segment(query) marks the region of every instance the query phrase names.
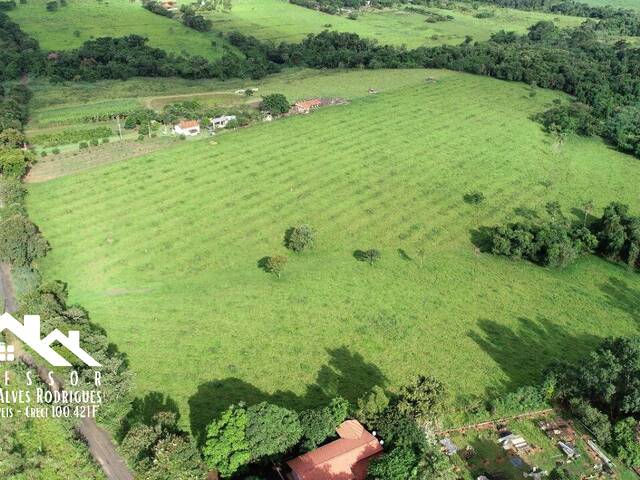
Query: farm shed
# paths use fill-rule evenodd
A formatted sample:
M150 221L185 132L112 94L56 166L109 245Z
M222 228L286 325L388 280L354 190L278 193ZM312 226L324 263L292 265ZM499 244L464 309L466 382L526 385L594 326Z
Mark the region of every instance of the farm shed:
M383 449L377 438L370 433L356 420L349 420L344 422L336 429L339 439L312 451L288 461L287 464L291 470L287 475L290 480L326 480L330 478L339 478L343 480L365 480L370 459L380 454Z
M200 132L200 123L196 120L186 120L180 122L174 126L174 132L179 135L192 136L197 136Z
M307 114L313 109L317 108L323 104L322 100L318 99L311 99L313 100L302 101L296 102L293 107L294 113Z
M440 443L444 448L446 455L451 456L457 453L458 449L458 448L453 442L450 438L447 437L440 440Z
M175 11L178 9L176 1L170 0L166 1L165 1L161 3L162 8L168 11Z
M503 449L508 451L511 450L517 452L528 450L529 446L525 439L521 436L513 434L509 434L500 438L498 442L502 445Z
M224 115L219 117L213 118L212 117L211 122L213 129L217 129L224 128L231 122L236 120L238 118L234 115Z

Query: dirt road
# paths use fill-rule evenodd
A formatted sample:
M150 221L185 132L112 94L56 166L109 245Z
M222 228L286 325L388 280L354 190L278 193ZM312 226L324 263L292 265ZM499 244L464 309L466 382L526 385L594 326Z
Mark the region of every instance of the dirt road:
M102 468L108 479L113 480L133 480L133 476L125 462L118 453L108 433L97 425L94 420L84 418L76 429L87 443L90 453L94 459ZM0 263L0 285L4 302L4 310L9 313L14 313L17 309L17 302L8 264ZM19 355L21 360L31 368L36 369L41 379L48 385L48 369L39 365L32 356L22 351ZM63 389L61 381L56 380L58 384L51 388L58 390Z

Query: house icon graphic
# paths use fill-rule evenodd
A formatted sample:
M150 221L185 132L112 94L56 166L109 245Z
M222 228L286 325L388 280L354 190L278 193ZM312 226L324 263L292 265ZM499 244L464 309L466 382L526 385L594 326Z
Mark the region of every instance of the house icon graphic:
M64 335L60 330L55 329L44 338L40 339L40 317L36 315L24 315L24 325L7 312L0 316L0 333L6 330L13 334L53 366L72 366L69 362L52 348L52 344L57 341L69 351L88 366L97 367L102 366L80 347L80 341L79 331L69 331L68 336ZM0 362L14 361L13 346L0 345Z

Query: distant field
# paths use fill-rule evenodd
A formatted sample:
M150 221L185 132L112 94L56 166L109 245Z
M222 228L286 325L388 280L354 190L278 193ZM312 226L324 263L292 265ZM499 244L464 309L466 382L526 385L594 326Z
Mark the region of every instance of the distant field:
M214 28L220 31L238 31L264 39L295 42L303 39L308 33L317 33L327 29L345 32L354 32L364 37L378 39L380 43L400 45L405 44L409 47L425 45L458 44L468 35L477 40L486 40L493 33L502 29L520 32L525 32L527 27L541 20L553 20L562 26L579 25L584 19L508 9L482 7L478 11L467 7L466 11L433 9L428 10L444 15L453 15L455 20L428 24L424 15L396 10L374 11L361 14L357 20L351 20L343 16L331 15L291 4L286 0L235 0L231 12L213 14ZM495 12L495 17L480 19L473 16L479 12L487 10Z
M447 71L386 71L387 92L355 98L351 103L218 136L216 146L207 140L188 142L143 157L29 187L28 209L54 248L41 265L46 277L68 280L72 301L81 302L132 362L138 394L162 390L179 403L183 421L197 436L219 409L234 401L271 400L297 408L317 404L338 393L354 400L375 383L393 387L419 373L432 373L442 378L458 396L504 390L539 379L544 365L554 359L576 360L605 336L640 332L637 313L640 276L592 256L561 272L478 253L471 241L479 227L515 219L558 199L568 212L591 197L598 212L612 200L627 202L639 212L640 162L610 149L598 140L571 138L560 148L529 118L559 95L521 85ZM299 222L310 222L318 231L317 249L301 255L288 254L281 245L284 230ZM258 260L275 253L287 254L290 263L280 280L258 269ZM383 259L372 267L353 259L355 249L380 248ZM478 189L488 198L480 208L465 204L462 195ZM415 257L419 247L427 251L423 266ZM438 78L436 83L424 83L424 74ZM405 79L415 74L413 86Z
M138 1L122 0L97 1L93 0L68 0L68 6L59 8L57 12L47 12L46 7L47 0L30 0L25 4L19 4L17 8L8 13L24 30L38 39L42 47L49 50L64 50L78 47L88 39L106 36L114 37L135 34L149 37L149 45L177 54L184 53L215 59L222 55L224 41L214 33L202 33L186 27L177 21L154 14L144 9Z
M583 0L585 3L593 5L601 5L603 6L608 5L616 7L637 9L640 10L640 0Z

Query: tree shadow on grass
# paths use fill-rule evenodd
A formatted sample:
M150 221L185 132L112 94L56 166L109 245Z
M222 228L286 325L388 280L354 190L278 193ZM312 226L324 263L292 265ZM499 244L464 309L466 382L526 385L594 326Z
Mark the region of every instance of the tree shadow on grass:
M257 268L262 269L265 273L269 273L268 264L269 259L270 257L269 256L265 256L258 260L256 264Z
M409 262L413 261L413 259L404 249L400 248L397 249L398 254L401 259L406 261Z
M640 290L632 287L625 281L614 277L610 277L607 283L600 287L601 291L606 295L609 302L612 307L622 310L630 315L635 322L640 322Z
M507 379L501 384L488 389L487 394L491 397L514 390L521 386L534 384L542 380L545 368L554 362L563 360L571 362L576 361L601 341L600 337L588 334L575 334L569 331L563 326L543 317L533 320L522 317L517 319L517 325L513 328L489 319L478 319L478 327L480 331L471 331L467 335L489 354L506 375Z
M141 398L139 397L133 400L130 410L122 420L120 429L118 433L119 439L122 439L135 424L153 425L153 418L157 413L164 412L173 412L176 416L177 421L179 418L179 409L177 403L169 396L159 392L154 391L147 394Z
M576 208L575 207L570 210L572 215L574 215L576 222L584 225L589 226L599 220L599 218L587 212L584 209Z
M469 231L470 233L471 241L475 247L476 247L482 252L488 252L491 250L492 246L491 236L493 232L493 228L484 226L482 226L477 229L473 229Z
M514 208L514 213L518 216L530 221L537 220L540 218L537 211L527 207L522 206Z
M298 411L325 405L337 396L341 396L352 402L366 394L375 386L386 386L387 379L378 367L366 361L360 354L351 352L345 347L327 350L330 357L328 362L319 369L315 383L306 386L306 391L302 395L289 391L279 390L269 394L238 378L228 378L206 382L200 385L195 394L190 397L189 404L191 433L201 447L206 441L206 427L229 406L241 402L250 405L266 401L284 407Z

